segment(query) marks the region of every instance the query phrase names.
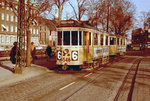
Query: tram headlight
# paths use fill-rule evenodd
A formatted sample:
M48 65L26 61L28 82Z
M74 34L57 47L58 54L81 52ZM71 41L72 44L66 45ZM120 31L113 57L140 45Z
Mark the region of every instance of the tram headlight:
M65 54L69 53L69 51L70 50L66 49L64 51Z

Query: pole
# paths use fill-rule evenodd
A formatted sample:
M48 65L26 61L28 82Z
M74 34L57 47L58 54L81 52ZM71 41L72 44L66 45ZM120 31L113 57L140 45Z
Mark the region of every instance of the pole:
M18 44L19 42L19 47L17 49L17 54L16 52L17 57L16 62L17 60L16 64L15 73L20 73L18 74L22 73L22 62L24 61L22 61L24 53L23 55L23 40L24 36L23 38L24 34L24 7L25 9L24 4L24 0L19 0L18 5L18 24L17 39Z

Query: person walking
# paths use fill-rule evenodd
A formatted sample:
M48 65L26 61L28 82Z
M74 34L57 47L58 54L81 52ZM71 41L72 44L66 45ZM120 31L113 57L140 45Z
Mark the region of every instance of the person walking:
M12 44L14 45L11 50L10 55L10 59L13 65L13 70L12 70L14 73L16 64L16 59L17 47L18 49L17 44L19 43L15 42Z
M31 42L31 62L35 63L34 62L34 61L36 50L34 43L35 42Z
M50 58L51 57L52 49L50 45L48 45L46 49L46 54L48 55L47 62L49 57Z

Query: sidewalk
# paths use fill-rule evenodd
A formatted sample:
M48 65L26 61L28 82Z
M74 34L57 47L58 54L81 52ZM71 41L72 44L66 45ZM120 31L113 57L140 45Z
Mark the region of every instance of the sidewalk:
M1 59L0 64L0 87L11 84L12 83L18 82L26 79L40 75L51 71L46 68L38 65L32 64L31 63L31 67L24 67L23 69L23 73L21 74L15 74L12 72L12 68L13 66L11 62L9 61L2 61Z

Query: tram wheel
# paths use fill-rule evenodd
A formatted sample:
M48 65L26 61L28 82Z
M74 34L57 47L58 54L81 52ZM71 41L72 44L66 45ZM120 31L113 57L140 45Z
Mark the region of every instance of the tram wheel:
M62 70L66 70L70 67L66 65L68 64L66 64L62 66Z

